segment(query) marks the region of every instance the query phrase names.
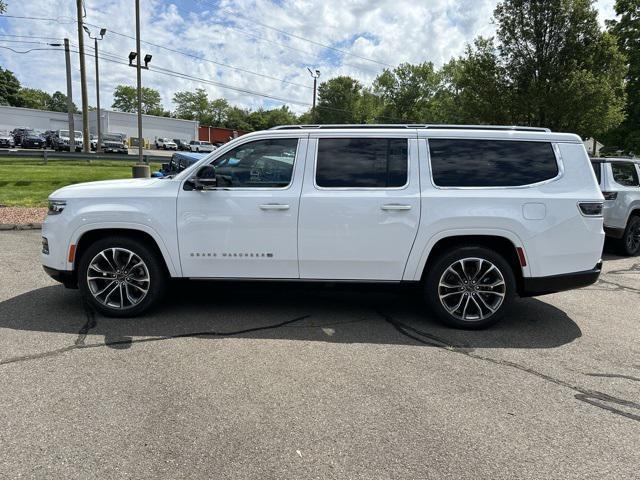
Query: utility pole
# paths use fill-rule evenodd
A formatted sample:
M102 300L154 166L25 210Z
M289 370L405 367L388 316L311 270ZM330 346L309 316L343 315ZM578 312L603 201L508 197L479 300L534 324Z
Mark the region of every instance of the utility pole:
M78 38L80 62L81 87L82 107L82 120L83 142L83 153L90 153L90 143L88 123L88 98L86 80L85 60L84 53L83 22L83 0L76 0L77 12L77 18ZM70 132L71 136L69 140L75 142L75 132Z
M317 79L318 79L320 75L320 70L316 68L314 72L309 68L307 66L307 68L313 79L313 94L312 113L313 121L316 122L316 103L317 83Z
M74 145L75 148L75 136L74 115L74 111L72 97L71 63L70 59L69 38L64 38L65 59L66 63L67 98L68 120L68 126L70 134L69 139L73 139ZM70 142L70 152L72 147Z
M99 62L98 41L103 39L106 32L106 28L100 28L100 38L92 36L88 27L84 26L84 30L88 33L89 38L94 39L95 74L96 82L96 108L97 137L96 153L100 153L102 149L101 115L100 100L99 71Z

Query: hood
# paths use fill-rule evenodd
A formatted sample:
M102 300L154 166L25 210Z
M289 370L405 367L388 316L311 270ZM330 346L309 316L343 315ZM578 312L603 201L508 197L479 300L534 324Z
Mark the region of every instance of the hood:
M102 197L116 197L136 195L136 191L138 191L153 187L164 180L156 178L151 178L147 179L144 178L140 179L130 179L110 180L80 183L67 186L53 192L49 197L52 198L65 200L71 198Z

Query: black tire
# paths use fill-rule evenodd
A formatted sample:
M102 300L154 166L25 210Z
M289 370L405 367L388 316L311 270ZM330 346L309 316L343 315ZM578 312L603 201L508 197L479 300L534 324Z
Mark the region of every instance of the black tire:
M424 296L431 309L444 324L455 328L476 330L490 327L499 321L509 309L516 292L516 282L512 267L501 255L485 247L471 245L451 249L442 253L429 267L424 283ZM462 273L462 264L471 271L466 275L453 275L458 272ZM497 270L490 270L490 263ZM500 282L502 283L494 287L489 286ZM456 288L449 288L448 285L456 285ZM448 304L449 309L444 306L443 302ZM448 270L452 266L455 272ZM444 283L440 284L441 277Z
M634 215L629 218L623 237L616 241L617 251L624 256L634 256L640 254L640 216Z
M134 317L142 314L157 304L162 297L166 287L168 276L162 259L155 251L136 239L118 236L114 236L101 239L90 245L84 252L79 260L78 269L78 285L81 293L88 303L98 312L109 317ZM89 267L93 259L103 251L113 248L125 249L137 255L145 264L149 278L147 294L137 304L115 308L100 302L95 298L87 279ZM122 304L126 303L121 299Z

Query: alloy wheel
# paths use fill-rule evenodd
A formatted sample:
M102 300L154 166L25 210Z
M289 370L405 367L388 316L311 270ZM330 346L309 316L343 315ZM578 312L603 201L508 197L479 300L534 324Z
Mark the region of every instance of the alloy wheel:
M438 296L442 305L448 313L457 319L467 322L485 320L492 316L500 309L506 294L506 285L504 277L499 268L487 259L471 257L458 260L451 264L443 273L438 284Z
M108 307L118 309L125 309L139 304L147 295L149 291L150 281L149 269L143 260L136 253L124 248L113 247L103 250L93 257L87 269L87 282L90 291L95 300Z

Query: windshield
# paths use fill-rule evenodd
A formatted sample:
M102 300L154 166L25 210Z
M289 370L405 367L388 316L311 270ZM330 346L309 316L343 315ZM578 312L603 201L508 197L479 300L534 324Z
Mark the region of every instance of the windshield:
M103 136L103 140L106 141L113 141L120 142L121 140L120 135L106 134Z
M203 141L202 143L201 141L201 145L211 145L211 143L207 141Z

